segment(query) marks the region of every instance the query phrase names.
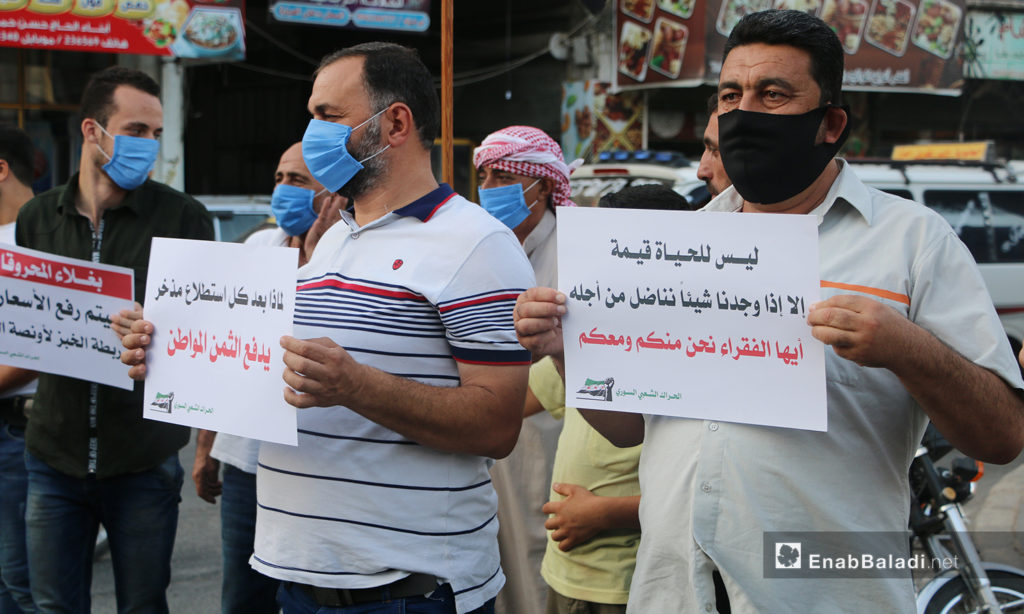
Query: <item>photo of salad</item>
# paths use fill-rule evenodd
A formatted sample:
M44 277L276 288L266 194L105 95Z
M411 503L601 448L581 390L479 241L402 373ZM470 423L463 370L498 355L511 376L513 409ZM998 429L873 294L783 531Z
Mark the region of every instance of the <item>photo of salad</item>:
M654 0L622 0L622 12L645 23L650 23L653 16L654 4Z
M905 0L876 0L868 22L866 38L869 43L886 51L898 57L903 55L906 49L908 41L908 35L914 12L914 6Z
M183 0L168 1L158 2L151 17L143 20L143 34L158 47L165 47L174 43L188 15L190 8L187 2Z
M231 15L216 11L209 11L197 8L185 28L184 35L187 41L203 50L218 51L227 49L237 41L238 32L234 24Z
M177 36L177 30L175 26L167 20L160 18L146 20L143 29L143 34L157 47L165 47L173 43Z
M845 52L853 55L858 50L867 16L867 3L862 0L825 0L821 15L821 19L827 23L837 34Z
M651 50L649 64L652 69L673 79L678 76L682 67L683 57L688 35L688 31L685 25L663 18L658 18L655 27L655 33L653 45Z
M635 23L627 21L623 25L620 35L618 61L618 68L620 72L638 81L643 81L646 77L647 65L646 61L652 38L651 32Z
M658 8L682 18L689 18L692 14L695 0L657 0Z
M917 23L914 29L913 40L916 45L942 58L946 59L951 56L954 48L956 37L962 15L961 9L957 6L944 0L922 0L919 9Z
M746 14L761 11L770 8L772 0L723 0L721 7L716 23L716 28L723 36L728 36L737 22Z

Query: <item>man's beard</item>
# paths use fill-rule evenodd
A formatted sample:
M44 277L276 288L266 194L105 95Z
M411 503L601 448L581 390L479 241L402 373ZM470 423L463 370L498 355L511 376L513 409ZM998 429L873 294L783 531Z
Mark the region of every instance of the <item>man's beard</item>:
M378 186L384 178L388 163L381 152L381 130L379 118L369 122L366 126L363 136L358 145L353 146L349 151L353 158L357 160L362 160L363 169L358 172L344 185L336 193L340 195L355 200Z

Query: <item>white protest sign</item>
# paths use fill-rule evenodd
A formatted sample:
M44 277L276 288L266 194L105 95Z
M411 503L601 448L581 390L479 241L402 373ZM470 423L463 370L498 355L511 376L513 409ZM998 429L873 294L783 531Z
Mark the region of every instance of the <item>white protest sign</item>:
M99 264L3 244L0 248L0 364L78 378L129 390L134 386L127 369L120 361L121 344L116 334L110 327L110 315L133 306L134 272L129 268Z
M558 237L559 289L568 296L563 324L566 368L566 404L571 406L826 431L827 423L823 344L813 338L807 320L807 307L820 298L816 217L812 216L608 209L563 208L559 210Z
M292 333L298 253L296 249L177 239L153 238L144 310L145 318L153 323L155 331L147 353L144 417L277 443L297 445L296 409L284 402L280 337Z

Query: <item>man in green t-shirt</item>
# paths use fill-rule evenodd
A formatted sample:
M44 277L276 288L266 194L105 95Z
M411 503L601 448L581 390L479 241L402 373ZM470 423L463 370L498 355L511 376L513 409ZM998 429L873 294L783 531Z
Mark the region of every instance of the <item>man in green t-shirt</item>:
M564 422L557 446L552 477L551 500L543 506L543 512L550 515L545 524L550 536L541 567L541 575L549 586L546 614L621 614L625 612L640 536L638 511L640 500L638 470L641 446L617 448L587 423L575 408L565 406L564 374L559 372L553 360L545 358L531 367L524 417L546 410ZM685 198L663 185L643 185L624 189L601 198L600 207L686 210L690 208Z

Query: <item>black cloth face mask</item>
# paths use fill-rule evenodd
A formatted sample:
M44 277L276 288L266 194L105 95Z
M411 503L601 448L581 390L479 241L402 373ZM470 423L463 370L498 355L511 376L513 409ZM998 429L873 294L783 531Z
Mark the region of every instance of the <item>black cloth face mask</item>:
M806 189L817 179L845 142L850 130L849 120L836 143L814 144L822 122L831 104L803 114L788 115L735 110L719 115L719 147L725 171L741 196L748 202L759 204L774 204L792 198ZM849 116L848 106L839 107Z

